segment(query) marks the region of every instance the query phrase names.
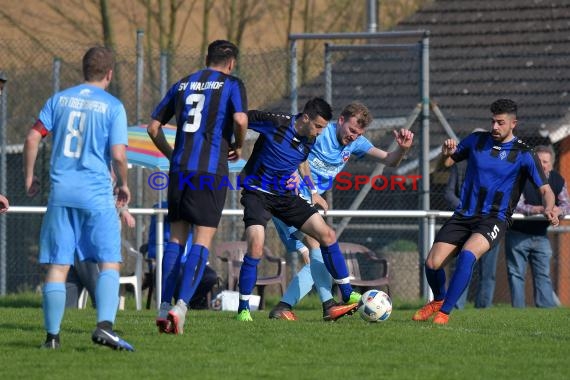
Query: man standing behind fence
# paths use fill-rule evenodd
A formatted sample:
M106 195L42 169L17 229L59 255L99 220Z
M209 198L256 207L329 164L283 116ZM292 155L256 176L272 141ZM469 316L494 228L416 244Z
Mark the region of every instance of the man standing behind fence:
M170 161L168 197L168 217L171 227L170 239L166 245L162 265L162 300L156 322L160 332L182 334L188 304L200 283L208 258L211 243L218 226L224 205L227 189L223 182L228 176L228 159L239 160L247 128L247 100L245 87L240 79L230 75L237 65L238 48L230 41L216 40L209 45L206 61L207 68L184 77L171 88L152 114L152 120L148 127L148 132L155 145ZM175 290L188 235L194 225L194 240L185 262L177 302L171 310L171 301ZM174 116L176 117L177 129L174 151L167 141L161 128ZM236 137L235 142L231 144L232 135Z
M76 252L80 259L98 262L100 271L96 284L97 327L92 335L92 342L116 349L134 351L132 346L120 338L112 329L115 320L119 299L119 272L121 260L120 228L115 206L123 207L130 201L130 192L127 183L126 146L128 142L126 112L121 102L105 91L112 79L115 60L114 53L105 47L93 47L86 52L83 58L83 72L85 83L57 93L47 101L41 111L38 119L28 134L24 146L24 169L25 189L28 196L37 195L39 188L39 181L34 175L34 168L41 139L49 133L53 135L50 173L51 189L46 213L43 219L40 237L40 263L49 265L43 292L43 304L45 327L47 335L43 348L57 350L60 346L60 326L64 314L66 295L65 281ZM116 175L116 185L114 190L108 165L111 161ZM113 193L118 196L115 203Z
M552 250L550 242L547 236L548 221L542 220L515 220L511 229L507 233L505 241L508 277L511 294L511 302L513 307L521 308L525 307L525 282L527 262L531 263L532 270L535 306L543 308L556 307L552 282L550 276L550 261L552 257ZM553 170L555 155L551 147L541 145L534 148L536 153L551 187L556 197L554 212L558 217L570 214L570 201L565 180L559 173ZM527 181L515 211L527 215L539 215L544 213L544 207L541 202L540 193L537 188Z

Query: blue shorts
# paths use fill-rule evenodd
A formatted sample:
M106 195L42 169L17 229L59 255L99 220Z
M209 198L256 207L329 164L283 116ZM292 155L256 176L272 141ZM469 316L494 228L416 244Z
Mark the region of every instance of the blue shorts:
M43 219L40 236L40 246L39 263L48 264L73 265L74 261L74 255L77 251L78 259L101 263L122 263L121 252L119 219L115 208L94 210L55 206L48 206L47 211Z

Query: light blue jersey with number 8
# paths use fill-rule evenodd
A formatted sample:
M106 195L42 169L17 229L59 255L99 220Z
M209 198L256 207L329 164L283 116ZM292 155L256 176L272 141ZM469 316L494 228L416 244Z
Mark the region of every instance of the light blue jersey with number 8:
M111 146L118 144L128 145L126 112L121 102L101 88L86 84L82 84L57 93L47 101L40 113L39 118L47 130L52 133L52 149L50 173L51 187L49 205L90 209L102 209L114 207L111 176L109 171L111 159Z

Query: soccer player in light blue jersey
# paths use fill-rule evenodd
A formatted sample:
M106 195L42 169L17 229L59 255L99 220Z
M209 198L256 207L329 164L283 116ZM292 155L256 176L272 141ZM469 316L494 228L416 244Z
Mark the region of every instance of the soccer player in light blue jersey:
M413 133L408 130L393 131L398 145L394 150L387 152L376 147L363 135L367 126L372 122L372 115L365 105L355 102L346 106L341 113L337 122L330 122L318 138L301 170L301 177L309 176L312 185L300 187L301 196L310 203L319 205L326 210L329 206L321 196L326 189L330 189L337 174L341 172L352 155L358 158L368 156L392 167L398 166L402 159L413 143ZM287 225L278 218L272 218L281 239L289 252L299 252L309 264L304 266L292 280L278 305L270 312L269 317L277 319L296 320L297 318L291 310L311 289L314 284L323 305L323 320L334 320L349 312L350 305L337 304L331 292L332 278L323 261L323 257L317 241L307 236L307 248L303 243L297 228Z
M489 132L474 132L459 143L452 139L445 140L442 146L442 156L445 166L449 167L456 162L467 160L467 166L460 196L460 202L451 218L446 221L437 234L425 263L425 272L428 283L435 298L417 311L411 319L424 322L434 316L433 323L443 325L448 323L450 313L471 279L473 267L477 260L500 241L511 224L511 216L527 180L531 181L539 190L544 206L544 214L552 226L557 226L559 222L557 215L554 211L555 197L536 155L528 145L515 136L513 132L517 122L517 104L511 99L497 99L490 107L492 118ZM444 267L453 257L457 257L455 270L447 289Z
M38 119L27 135L24 147L24 169L25 189L28 196L37 195L39 182L33 173L41 138L52 134L52 151L50 163L50 175L51 185L47 208L41 228L39 262L47 265L47 274L43 290L43 302L44 320L47 336L42 348L57 350L60 346L60 328L64 313L66 296L65 281L76 252L80 259L98 262L100 271L96 284L97 326L92 335L92 342L118 350L134 351L133 347L117 335L112 328L115 320L119 299L119 272L121 260L120 229L115 206L122 207L128 204L130 196L127 180L126 146L128 142L126 112L121 102L105 91L112 79L115 60L114 53L105 47L92 47L83 56L84 83L57 93L48 100L42 109ZM108 163L112 163L117 178L114 190ZM114 192L118 198L115 203Z

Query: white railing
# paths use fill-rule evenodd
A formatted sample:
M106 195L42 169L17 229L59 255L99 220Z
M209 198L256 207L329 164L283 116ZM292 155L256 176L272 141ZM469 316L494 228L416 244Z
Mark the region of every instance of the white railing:
M450 211L442 211L402 210L329 210L326 215L334 217L362 217L385 218L428 218L428 232L429 246L435 238L436 219L441 218L448 218L454 213ZM134 215L156 215L156 277L155 291L158 309L160 301L162 282L161 268L163 252L163 239L164 217L167 213L167 209L139 208L133 208L128 211ZM11 206L8 211L9 214L42 214L46 212L46 207ZM243 216L243 210L239 209L223 209L222 216ZM4 283L6 280L6 258L4 253L0 259L0 266L3 272L0 277ZM540 215L526 217L521 214L513 214L513 219L545 219ZM569 232L569 227L558 228L552 229L551 232ZM565 216L564 220L570 220L570 216ZM427 252L422 253L423 257L427 256ZM5 284L2 284L2 288L5 289Z

